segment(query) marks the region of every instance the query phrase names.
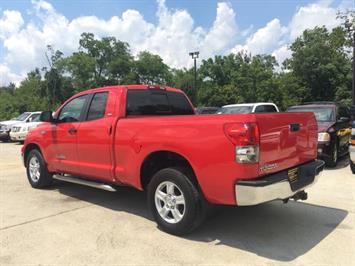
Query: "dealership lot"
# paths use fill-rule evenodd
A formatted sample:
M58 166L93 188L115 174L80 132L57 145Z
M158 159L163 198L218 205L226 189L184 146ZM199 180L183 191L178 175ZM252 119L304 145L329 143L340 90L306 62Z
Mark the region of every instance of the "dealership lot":
M351 174L347 159L343 159L336 169L326 169L318 183L308 190L310 198L305 202L291 202L287 204L275 202L253 207L236 208L232 207L218 207L210 218L194 233L185 237L177 237L169 235L158 230L155 223L147 212L145 194L129 188L122 188L116 194L77 185L58 182L49 190L34 190L28 184L20 156L21 145L13 143L0 143L0 264L187 264L245 264L280 263L289 262L296 265L321 264L354 265L355 257L355 175Z

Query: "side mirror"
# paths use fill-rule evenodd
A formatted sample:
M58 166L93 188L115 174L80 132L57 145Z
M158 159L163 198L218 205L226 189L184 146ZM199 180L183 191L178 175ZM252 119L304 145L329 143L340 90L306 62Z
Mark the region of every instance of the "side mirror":
M350 118L348 117L340 117L338 121L341 122L350 122Z
M51 123L55 121L55 120L52 115L52 111L43 111L40 116L40 121L45 122L49 122Z

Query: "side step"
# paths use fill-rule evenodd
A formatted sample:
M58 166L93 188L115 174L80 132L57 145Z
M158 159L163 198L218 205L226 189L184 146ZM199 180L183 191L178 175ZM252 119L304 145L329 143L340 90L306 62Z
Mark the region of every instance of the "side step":
M73 183L87 186L104 190L112 192L116 192L116 189L111 186L107 184L99 183L92 181L85 180L78 178L73 177L69 175L59 175L55 174L54 176L53 174L53 178L59 180Z

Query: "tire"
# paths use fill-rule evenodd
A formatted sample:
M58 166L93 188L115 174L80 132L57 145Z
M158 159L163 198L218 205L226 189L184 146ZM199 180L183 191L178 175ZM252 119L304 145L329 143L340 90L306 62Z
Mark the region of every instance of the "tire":
M329 158L326 162L326 165L329 167L335 167L337 166L339 153L337 142L335 142L335 144L333 146L331 155L330 160Z
M355 174L355 165L350 159L350 167L353 174Z
M157 172L153 177L148 186L148 207L158 226L161 230L174 235L183 235L191 232L199 226L204 220L206 213L206 205L203 197L199 191L194 185L184 172L189 172L182 169L170 168L166 168Z
M30 185L34 188L39 189L47 187L52 184L53 180L52 176L53 175L48 172L46 164L42 155L37 149L34 149L29 152L26 163L26 171L27 175Z

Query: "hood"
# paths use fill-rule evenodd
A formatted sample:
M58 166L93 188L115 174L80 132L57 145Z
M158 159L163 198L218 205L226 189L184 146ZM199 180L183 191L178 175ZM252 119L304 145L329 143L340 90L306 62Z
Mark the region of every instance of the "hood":
M5 125L7 126L16 124L23 123L22 121L14 120L10 120L6 121L2 121L1 120L0 125Z
M22 123L18 123L14 124L14 126L19 127L34 127L42 123L43 122L26 122L28 123L24 122L20 122Z
M318 132L324 132L328 131L328 129L334 125L334 122L318 122Z

